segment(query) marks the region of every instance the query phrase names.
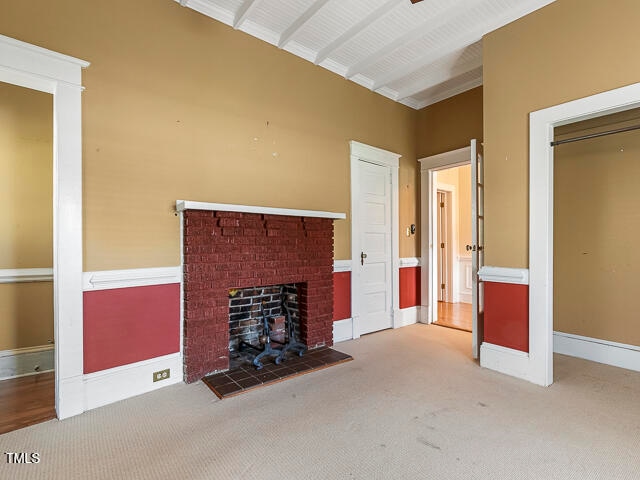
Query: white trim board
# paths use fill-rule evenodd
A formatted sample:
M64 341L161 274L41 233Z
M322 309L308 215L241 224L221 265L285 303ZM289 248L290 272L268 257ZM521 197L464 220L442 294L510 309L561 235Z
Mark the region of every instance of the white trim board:
M405 257L399 259L399 267L402 268L413 267L417 267L421 266L421 259L417 257Z
M47 372L54 370L54 345L41 345L43 346L30 347L0 351L0 380L17 377Z
M555 353L581 358L592 361L605 364L636 371L640 371L640 347L636 346L576 335L554 331L553 338L553 349Z
M553 381L553 287L553 226L554 196L553 192L554 150L550 143L554 140L554 127L640 107L640 83L631 85L571 101L530 113L529 122L529 283L529 339L530 363L527 375L532 382L542 385L550 385Z
M480 361L481 367L491 369L509 375L528 380L529 362L529 355L525 352L485 342L483 342L480 349Z
M422 306L415 306L402 309L398 309L395 313L394 329L403 327L415 324L420 322Z
M83 272L83 291L91 291L146 286L179 283L182 281L182 269L179 265L172 267L146 268L135 269L115 270L88 272Z
M181 212L187 210L198 210L215 211L238 212L289 216L310 217L336 219L346 219L346 213L340 213L311 210L302 210L270 207L258 206L252 206L231 204L211 203L194 201L180 200L176 200L176 211Z
M351 251L352 255L351 264L351 309L354 328L354 338L360 338L360 312L361 308L357 301L360 292L357 263L360 257L360 238L359 223L361 214L358 202L359 192L359 186L358 182L360 166L360 161L388 167L391 175L391 239L392 275L391 281L392 287L392 312L399 311L399 176L399 166L401 155L355 141L350 141L351 209Z
M0 284L7 283L40 282L46 282L53 281L53 268L26 268L22 269L0 269Z
M86 410L96 408L170 385L182 382L183 374L182 356L179 352L160 357L84 375L83 381L85 386L84 392L85 396L84 401ZM163 381L153 382L153 372L170 368L170 378Z
M56 341L55 358L55 380L56 384L55 401L57 416L62 419L84 412L83 391L83 312L82 279L83 242L82 227L83 219L82 196L82 69L89 66L88 62L64 55L0 35L0 81L43 92L53 94L53 219L54 331Z
M334 260L334 267L333 271L334 273L343 272L350 272L351 270L351 260Z
M333 322L333 340L334 344L344 341L350 340L354 338L353 323L352 317L347 319L339 320Z
M478 273L480 279L486 282L503 283L528 285L529 281L529 273L528 269L516 268L511 268L488 266L482 266Z

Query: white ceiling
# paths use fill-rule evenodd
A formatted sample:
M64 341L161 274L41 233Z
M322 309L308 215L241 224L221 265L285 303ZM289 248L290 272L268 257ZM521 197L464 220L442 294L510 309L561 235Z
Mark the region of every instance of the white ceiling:
M555 0L426 0L412 5L410 0L175 0L180 4L272 44L405 105L419 109L482 84L482 40L483 35L553 2Z

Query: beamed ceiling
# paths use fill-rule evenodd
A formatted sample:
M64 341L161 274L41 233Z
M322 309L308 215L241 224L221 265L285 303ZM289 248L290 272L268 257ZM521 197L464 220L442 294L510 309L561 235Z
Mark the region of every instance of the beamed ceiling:
M402 104L419 109L482 84L482 40L483 35L553 2L553 0L425 0L414 4L409 0L176 0L182 5L249 34L318 65Z

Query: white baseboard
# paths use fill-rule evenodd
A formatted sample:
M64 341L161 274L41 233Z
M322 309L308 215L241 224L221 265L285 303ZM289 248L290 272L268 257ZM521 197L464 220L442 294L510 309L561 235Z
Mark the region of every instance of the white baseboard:
M398 328L414 324L419 322L420 317L420 313L421 307L419 306L412 307L396 310L394 324L393 328Z
M529 357L528 353L513 349L504 347L497 345L485 342L481 344L480 355L480 365L485 368L491 369L512 376L523 379L528 380L529 364Z
M553 337L553 343L554 353L562 354L636 371L640 371L640 347L581 336L560 332L554 332Z
M350 318L341 320L333 322L333 340L334 344L337 343L353 339L353 320Z
M44 345L42 346L32 347L0 351L0 380L46 372L54 369L54 345Z
M460 303L472 304L472 295L470 294L466 294L460 293L458 297L459 304Z
M182 355L179 352L172 354L132 364L84 375L85 393L85 409L89 410L154 390L183 381L183 368ZM170 378L153 383L153 372L170 368Z
M430 311L429 307L425 305L420 305L419 308L418 313L419 311L418 322L420 323L427 324L431 323L429 317Z

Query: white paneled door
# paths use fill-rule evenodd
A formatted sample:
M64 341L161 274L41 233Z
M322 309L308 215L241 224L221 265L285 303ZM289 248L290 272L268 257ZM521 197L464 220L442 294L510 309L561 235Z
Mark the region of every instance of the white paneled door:
M360 335L392 327L393 315L392 292L392 265L391 234L392 230L391 199L391 172L389 167L360 161L359 176L359 235L360 253L358 267L359 296L358 300L360 316Z
M473 306L472 315L472 350L474 358L479 358L480 350L484 337L484 291L482 283L477 273L484 263L484 187L482 146L474 138L471 142L471 153L470 158L471 164L472 214L472 245L466 247L472 254L472 302Z

